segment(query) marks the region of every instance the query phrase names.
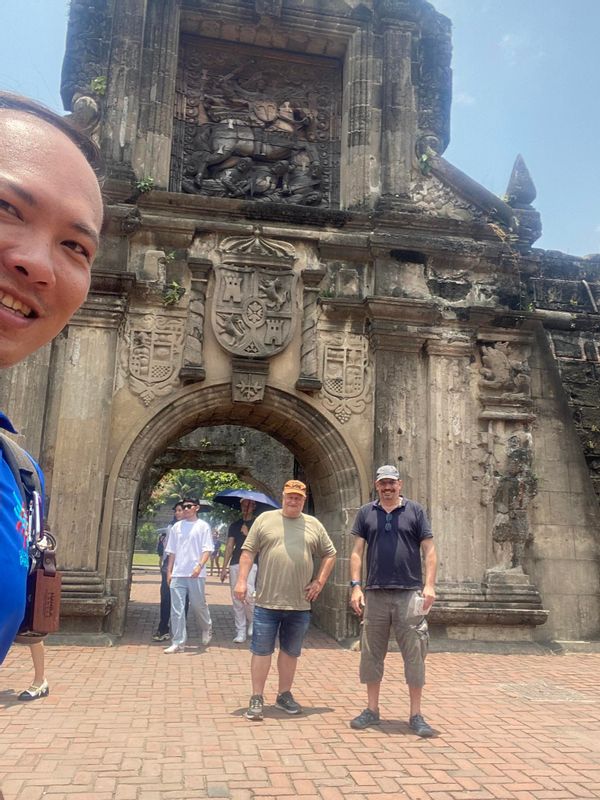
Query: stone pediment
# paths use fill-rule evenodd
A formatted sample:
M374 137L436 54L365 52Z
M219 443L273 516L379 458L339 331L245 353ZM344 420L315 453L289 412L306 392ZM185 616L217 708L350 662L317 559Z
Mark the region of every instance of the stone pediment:
M416 205L426 213L465 221L498 223L509 232L518 229L518 221L512 208L499 197L478 183L445 159L428 150L420 159L422 177L414 181L412 189L412 198Z

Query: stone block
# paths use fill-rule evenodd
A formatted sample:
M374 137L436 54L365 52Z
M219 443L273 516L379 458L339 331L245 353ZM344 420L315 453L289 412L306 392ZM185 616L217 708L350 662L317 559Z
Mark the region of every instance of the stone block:
M562 491L549 492L551 523L557 525L569 525L576 524L580 516L578 505L571 493Z
M578 334L571 334L552 332L552 339L555 353L557 357L564 357L576 359L582 359L583 355L582 344Z
M573 528L569 526L548 524L532 526L533 540L531 547L531 551L534 558L546 558L567 559L574 558L576 554L573 532Z

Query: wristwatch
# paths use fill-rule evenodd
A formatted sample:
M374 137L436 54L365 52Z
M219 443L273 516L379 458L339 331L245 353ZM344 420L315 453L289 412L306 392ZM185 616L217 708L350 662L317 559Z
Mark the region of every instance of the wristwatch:
M361 581L355 580L351 580L349 585L350 585L351 588L358 586L360 587L362 585Z

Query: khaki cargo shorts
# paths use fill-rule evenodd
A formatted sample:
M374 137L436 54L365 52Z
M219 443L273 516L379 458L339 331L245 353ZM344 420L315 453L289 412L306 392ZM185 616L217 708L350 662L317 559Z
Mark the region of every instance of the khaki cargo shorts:
M365 600L364 621L362 627L360 671L360 683L380 683L384 673L384 660L387 653L390 635L393 632L403 658L406 683L410 686L421 687L425 684L425 658L427 654L429 638L427 621L424 616L408 616L409 604L416 591L392 589L393 590L375 589L365 591Z

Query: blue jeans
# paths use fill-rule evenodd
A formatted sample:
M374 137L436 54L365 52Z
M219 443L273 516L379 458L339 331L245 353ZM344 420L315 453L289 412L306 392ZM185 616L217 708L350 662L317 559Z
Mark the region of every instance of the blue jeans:
M178 645L184 645L187 639L186 618L185 610L187 597L189 597L189 603L197 618L202 631L209 630L212 623L205 597L205 578L173 577L170 584L171 600L171 625L172 643Z
M296 658L300 656L303 640L310 623L310 610L284 610L270 609L256 606L254 611L252 639L250 649L253 654L260 656L270 655L274 652L277 635L279 635L279 641L280 649L290 656Z

